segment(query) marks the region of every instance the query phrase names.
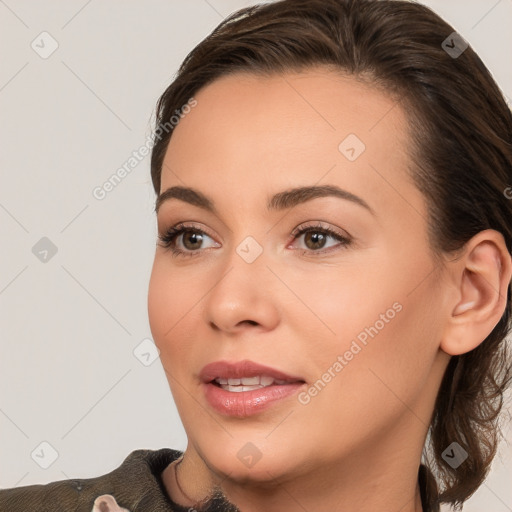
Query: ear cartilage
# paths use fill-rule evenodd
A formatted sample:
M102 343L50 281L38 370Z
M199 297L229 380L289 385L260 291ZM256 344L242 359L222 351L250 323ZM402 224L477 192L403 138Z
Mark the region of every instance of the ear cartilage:
M456 309L456 313L459 314L463 313L475 306L476 302L475 301L471 301L457 307Z

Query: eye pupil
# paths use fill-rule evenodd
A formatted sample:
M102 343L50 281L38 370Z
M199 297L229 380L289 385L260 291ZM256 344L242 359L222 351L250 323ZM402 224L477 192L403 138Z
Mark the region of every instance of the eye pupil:
M192 231L188 231L183 234L183 242L184 246L188 249L193 250L197 249L197 247L188 247L187 244L187 239L192 239L191 241L192 245L196 244L200 245L200 244L202 240L202 236L200 233Z
M322 248L325 242L325 236L323 233L316 231L311 231L305 234L305 242L309 249L315 249ZM309 241L313 241L313 246L310 246Z

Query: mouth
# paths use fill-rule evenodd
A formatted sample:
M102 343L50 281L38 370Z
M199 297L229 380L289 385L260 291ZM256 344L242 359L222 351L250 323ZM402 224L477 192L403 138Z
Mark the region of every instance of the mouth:
M247 360L233 363L220 361L206 365L200 372L200 378L202 382L206 400L213 409L219 413L228 416L245 417L256 414L294 394L305 384L305 380L300 377L287 374L279 370Z
M291 383L291 381L280 379L274 379L273 377L266 375L258 375L253 377L233 378L217 378L210 382L228 392L235 392L252 391L274 385L283 385Z

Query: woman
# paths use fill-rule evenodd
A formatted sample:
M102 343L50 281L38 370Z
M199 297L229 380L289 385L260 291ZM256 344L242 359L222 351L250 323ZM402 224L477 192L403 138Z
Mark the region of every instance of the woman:
M497 421L512 366L504 339L510 328L512 259L512 117L500 91L477 55L455 31L425 6L398 0L284 0L241 10L227 19L186 57L177 76L158 102L152 165L159 237L149 289L148 306L151 330L189 441L184 454L170 449L133 452L118 469L101 477L0 491L1 510L202 510L281 511L286 510L437 511L441 502L459 507L483 482L496 451L499 430Z

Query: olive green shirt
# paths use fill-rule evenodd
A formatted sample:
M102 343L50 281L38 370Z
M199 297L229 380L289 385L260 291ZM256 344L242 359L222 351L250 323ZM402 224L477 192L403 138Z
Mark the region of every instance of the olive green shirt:
M63 480L41 485L32 485L8 489L0 490L0 512L92 512L94 507L100 512L125 512L123 508L131 512L173 512L180 511L182 507L175 507L166 492L161 479L161 473L168 465L180 456L182 452L165 448L158 450L136 450L130 453L119 467L104 475L92 478ZM113 507L116 502L118 508ZM106 496L102 501L101 496Z
M161 476L164 469L172 462L182 455L182 452L166 448L155 450L142 449L131 452L119 467L104 475L92 478L63 480L44 484L32 485L0 490L0 512L186 512L194 509L181 506L173 502L166 492ZM422 465L419 475L419 480L424 512L439 512L439 507L428 507L426 503L426 488L424 468ZM234 508L224 505L225 501L217 499L207 509L223 511Z

